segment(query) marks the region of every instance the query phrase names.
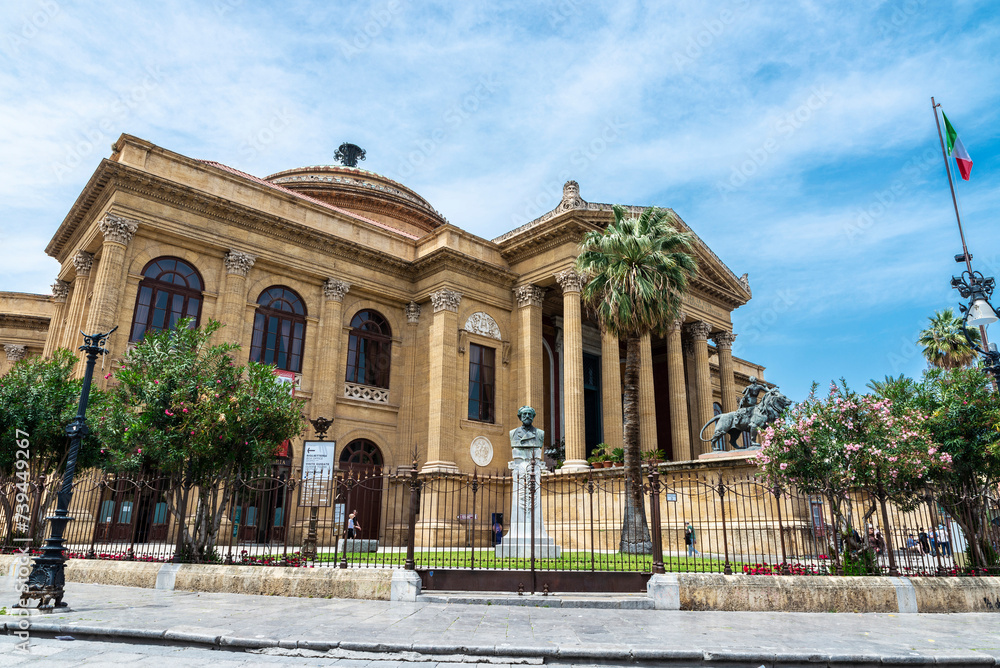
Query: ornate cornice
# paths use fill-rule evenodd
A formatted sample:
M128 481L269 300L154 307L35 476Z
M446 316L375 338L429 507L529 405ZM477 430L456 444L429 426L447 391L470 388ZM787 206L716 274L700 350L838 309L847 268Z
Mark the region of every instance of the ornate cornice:
M8 361L14 363L23 360L27 353L27 345L11 344L4 344L4 350Z
M517 276L505 268L485 262L459 252L451 248L440 248L414 261L411 265L410 279L417 281L439 272L444 269L451 269L480 281L485 281L503 286L512 286Z
M570 268L557 273L554 275L561 288L564 293L568 293L581 292L586 280L584 276L579 273L574 269Z
M729 331L721 331L713 333L711 337L719 350L731 350L733 342L735 341L737 335Z
M328 278L325 282L323 287L324 291L324 295L327 300L342 302L344 297L349 290L350 284L344 281L332 278Z
M227 273L246 277L249 271L253 266L257 257L249 253L231 249L224 258L224 262Z
M134 220L108 213L99 223L98 226L103 235L106 242L112 242L121 244L127 246L130 242L139 226L139 222Z
M51 287L54 301L59 302L65 302L69 293L70 283L59 279L56 280Z
M413 301L412 301L403 308L408 324L418 324L421 313L421 305Z
M462 295L462 293L445 288L439 290L430 294L433 309L435 313L446 310L458 313L457 312Z
M712 328L710 324L704 321L695 321L684 326L684 331L691 339L699 341L706 341L710 333Z
M514 296L518 307L523 307L532 306L541 308L545 294L545 289L531 284L516 286L513 290Z
M19 314L0 314L0 326L8 327L14 329L44 332L48 330L50 323L50 317Z
M89 276L91 271L94 257L91 253L82 250L78 250L74 256L72 262L75 268L77 276Z

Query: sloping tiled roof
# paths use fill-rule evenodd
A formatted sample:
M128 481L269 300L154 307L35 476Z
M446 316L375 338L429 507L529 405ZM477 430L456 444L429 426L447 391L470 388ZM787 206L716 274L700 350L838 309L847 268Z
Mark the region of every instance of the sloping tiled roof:
M226 165L215 161L202 160L203 163L223 170L269 188L306 200L330 210L335 211L349 217L372 225L410 239L417 240L418 236L394 227L382 222L371 219L353 212L330 204L323 201L270 182Z

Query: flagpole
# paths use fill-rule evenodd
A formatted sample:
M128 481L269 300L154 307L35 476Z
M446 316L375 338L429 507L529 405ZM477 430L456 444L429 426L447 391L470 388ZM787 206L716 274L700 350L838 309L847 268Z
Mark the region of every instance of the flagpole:
M944 141L937 109L942 105L936 103L932 95L931 101L943 157L945 164L949 185L962 245L963 255L968 272L972 275L971 257L968 251L960 216L956 193L947 153ZM979 325L983 349L988 350L988 343L985 326Z

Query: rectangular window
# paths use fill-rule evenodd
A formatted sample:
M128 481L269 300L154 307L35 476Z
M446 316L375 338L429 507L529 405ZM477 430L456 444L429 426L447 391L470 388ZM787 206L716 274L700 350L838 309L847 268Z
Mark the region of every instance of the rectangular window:
M470 367L468 408L468 419L486 422L494 423L495 375L495 349L475 344L469 344Z

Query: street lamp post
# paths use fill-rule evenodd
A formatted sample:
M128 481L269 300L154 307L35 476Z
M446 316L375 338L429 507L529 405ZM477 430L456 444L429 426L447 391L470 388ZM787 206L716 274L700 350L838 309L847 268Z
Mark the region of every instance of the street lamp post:
M109 353L103 346L117 327L108 332L89 335L83 333L85 344L78 349L86 353L86 364L77 416L66 426L66 434L71 440L61 489L57 496L57 508L54 515L46 518L51 524L50 536L46 541L41 555L35 558L33 568L27 580L27 589L22 592L17 607L26 607L29 599L39 599L39 608L47 608L50 600L54 608L68 607L63 601L65 580L64 569L66 559L64 555L63 534L66 526L73 518L69 517L68 509L72 494L72 484L82 439L89 434L85 416L89 400L92 377L97 356Z

